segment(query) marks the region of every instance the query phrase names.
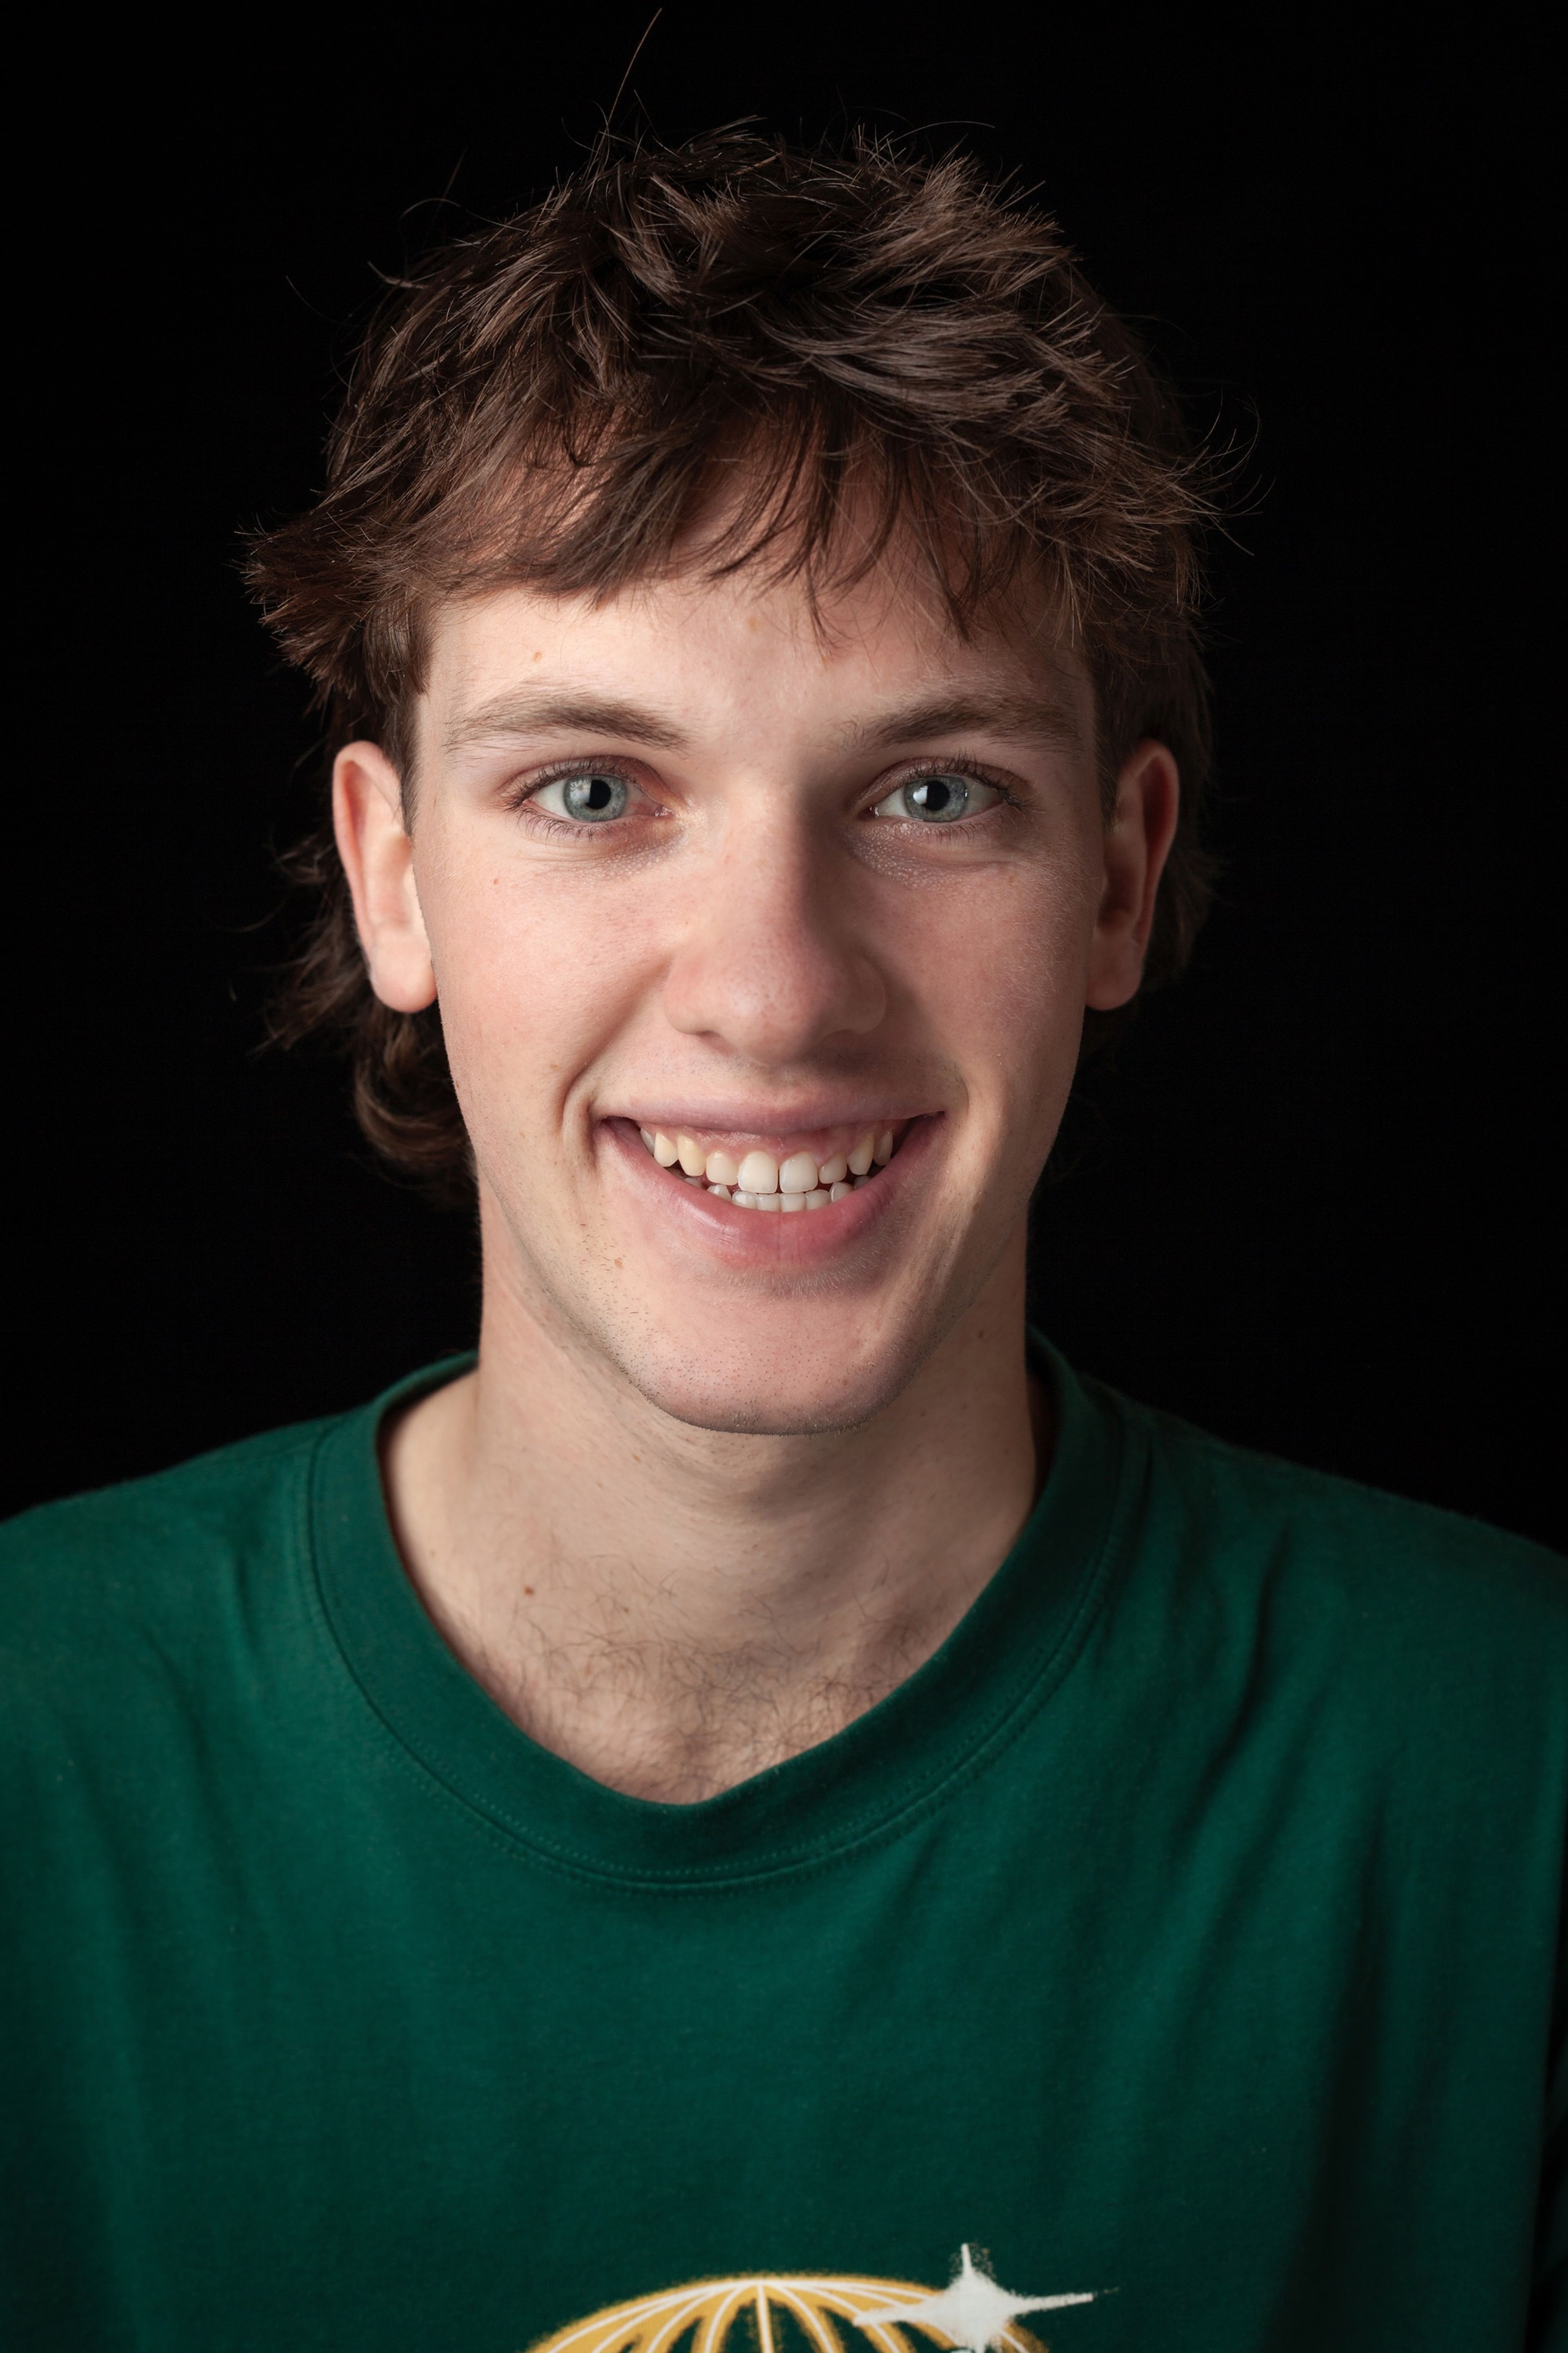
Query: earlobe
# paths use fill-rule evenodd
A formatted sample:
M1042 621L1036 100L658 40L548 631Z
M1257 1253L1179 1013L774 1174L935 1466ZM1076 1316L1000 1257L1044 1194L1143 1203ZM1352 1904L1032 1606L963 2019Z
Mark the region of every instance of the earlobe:
M1102 894L1090 949L1086 1001L1091 1009L1110 1010L1128 1003L1138 991L1153 923L1159 882L1175 834L1180 804L1180 771L1168 745L1148 737L1137 745L1118 775L1116 811L1104 834Z
M335 839L352 894L355 921L372 986L380 1000L400 1012L417 1012L434 1001L437 992L430 951L414 876L412 839L403 821L401 786L397 773L377 745L362 740L344 746L335 756L333 776L333 810Z

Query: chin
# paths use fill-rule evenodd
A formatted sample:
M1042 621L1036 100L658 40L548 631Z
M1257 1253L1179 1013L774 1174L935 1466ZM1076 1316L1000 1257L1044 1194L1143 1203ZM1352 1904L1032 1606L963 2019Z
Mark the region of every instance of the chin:
M588 1254L587 1282L581 1249L546 1247L537 1230L511 1257L514 1281L506 1287L531 1321L549 1329L596 1383L608 1375L673 1422L716 1433L786 1439L850 1431L875 1419L900 1398L983 1288L996 1261L973 1259L973 1234L949 1228L920 1249L905 1238L901 1264L874 1266L863 1284L806 1280L786 1291L749 1282L701 1281L705 1271L642 1263L627 1249L630 1269L604 1249ZM527 1229L508 1218L511 1240L522 1243ZM486 1314L502 1294L492 1287Z

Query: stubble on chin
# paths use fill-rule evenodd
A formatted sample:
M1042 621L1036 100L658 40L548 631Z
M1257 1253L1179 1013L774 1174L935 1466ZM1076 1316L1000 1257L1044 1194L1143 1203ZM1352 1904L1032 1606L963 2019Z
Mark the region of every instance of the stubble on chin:
M895 1405L983 1292L1007 1246L961 1274L952 1266L927 1270L932 1279L895 1302L867 1300L859 1314L846 1306L847 1332L833 1315L807 1317L815 1329L807 1336L769 1343L748 1329L744 1303L736 1304L732 1333L699 1342L670 1326L654 1303L631 1292L606 1293L602 1282L566 1288L535 1258L522 1283L512 1278L513 1303L535 1324L546 1355L560 1350L602 1402L607 1440L622 1422L637 1423L646 1413L687 1429L724 1436L790 1440L846 1436L873 1423Z

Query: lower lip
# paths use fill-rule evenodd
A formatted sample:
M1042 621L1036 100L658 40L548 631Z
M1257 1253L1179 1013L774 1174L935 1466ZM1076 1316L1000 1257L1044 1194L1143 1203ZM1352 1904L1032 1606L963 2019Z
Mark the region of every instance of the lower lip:
M620 1118L604 1121L598 1131L636 1185L638 1198L691 1240L736 1266L805 1267L825 1261L870 1235L895 1208L933 1147L941 1115L930 1114L912 1119L896 1153L866 1184L819 1209L770 1213L737 1207L658 1165L643 1145L635 1124Z

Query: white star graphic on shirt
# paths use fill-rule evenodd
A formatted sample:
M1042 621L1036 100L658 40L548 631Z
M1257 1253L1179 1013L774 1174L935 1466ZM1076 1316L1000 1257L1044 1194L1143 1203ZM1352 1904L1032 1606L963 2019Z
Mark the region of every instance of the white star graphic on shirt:
M1095 2301L1094 2292L1031 2298L1012 2295L974 2265L968 2243L961 2248L959 2270L945 2291L916 2305L876 2314L878 2323L891 2321L927 2324L942 2331L964 2353L990 2353L1016 2316Z

